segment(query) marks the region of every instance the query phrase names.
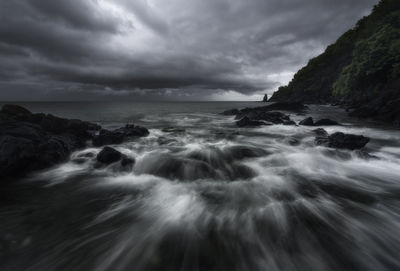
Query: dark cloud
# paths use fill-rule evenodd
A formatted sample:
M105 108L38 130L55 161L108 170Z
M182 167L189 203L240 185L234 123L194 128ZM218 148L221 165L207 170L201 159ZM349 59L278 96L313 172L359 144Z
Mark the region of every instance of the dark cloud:
M265 92L271 93L279 85L288 81L296 70L307 62L309 58L320 53L343 32L354 25L358 19L369 12L378 0L286 0L217 0L213 1L161 0L84 0L18 0L20 1L0 1L0 99L90 99L127 97L145 99L217 99L235 93L255 97Z

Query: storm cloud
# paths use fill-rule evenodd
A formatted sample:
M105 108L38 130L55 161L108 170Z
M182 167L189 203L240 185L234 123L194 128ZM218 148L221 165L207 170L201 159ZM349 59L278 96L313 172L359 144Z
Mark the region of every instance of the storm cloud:
M363 16L368 14L378 0L168 0L20 0L18 1L0 1L0 100L66 100L137 99L184 100L259 99L264 92L271 94L279 85L286 84L300 67L306 64L308 59L321 53L327 45L333 42L345 31L350 28Z

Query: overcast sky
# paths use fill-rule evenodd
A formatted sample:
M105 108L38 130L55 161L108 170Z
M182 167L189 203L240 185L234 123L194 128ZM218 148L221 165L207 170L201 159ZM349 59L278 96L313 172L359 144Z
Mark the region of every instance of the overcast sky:
M358 19L369 13L378 0L0 0L0 100L214 100L258 100L264 92L271 94L279 85L287 84L298 69L305 65L310 58L319 54L345 31L354 26Z

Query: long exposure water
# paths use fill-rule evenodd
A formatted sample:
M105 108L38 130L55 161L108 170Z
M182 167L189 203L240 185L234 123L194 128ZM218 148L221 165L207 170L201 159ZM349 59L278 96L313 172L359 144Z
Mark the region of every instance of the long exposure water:
M23 105L35 112L52 113L59 116L97 122L107 128L116 128L127 123L142 125L150 130L150 136L129 141L113 147L137 161L132 169L124 169L116 164L99 168L94 159L101 148L89 147L73 153L69 161L30 176L9 187L1 188L0 199L0 270L32 271L49 270L87 270L110 271L141 270L288 270L400 270L400 131L371 122L362 122L348 117L342 109L325 106L311 106L306 115L290 115L297 122L306 116L329 117L344 125L324 127L329 133L339 131L367 136L371 138L364 152L332 149L314 144L314 127L274 125L255 128L237 128L232 117L217 114L227 109L259 106L261 103L28 103ZM176 128L162 131L168 127Z

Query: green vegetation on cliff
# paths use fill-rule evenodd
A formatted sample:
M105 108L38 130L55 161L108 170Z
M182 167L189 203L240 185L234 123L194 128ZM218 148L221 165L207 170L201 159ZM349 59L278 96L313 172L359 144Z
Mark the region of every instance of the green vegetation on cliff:
M270 101L295 101L309 103L320 103L339 102L357 107L368 106L373 102L374 115L378 114L389 101L398 100L400 105L399 79L400 75L400 0L381 0L379 4L375 6L371 15L361 19L354 28L345 33L333 44L329 46L323 54L311 60L305 67L298 71L288 86L281 87L275 92ZM398 111L387 117L398 118L400 111Z

